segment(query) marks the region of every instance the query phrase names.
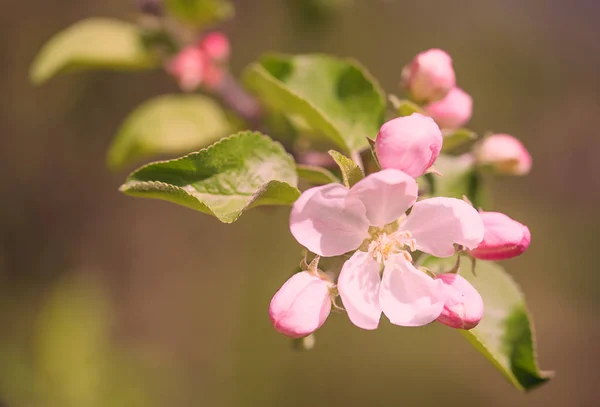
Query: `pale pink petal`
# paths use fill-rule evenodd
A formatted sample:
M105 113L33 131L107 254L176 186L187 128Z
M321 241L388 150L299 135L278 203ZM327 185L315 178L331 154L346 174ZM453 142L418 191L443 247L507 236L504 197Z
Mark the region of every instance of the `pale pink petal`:
M276 330L284 335L294 338L306 336L321 327L327 318L331 310L331 299L329 290L332 284L308 272L300 272L289 278L272 299L269 310L269 316Z
M446 273L437 277L437 279L443 282L447 295L444 308L437 321L453 328L462 329L471 329L478 325L483 316L484 308L483 299L477 290L465 279L458 274Z
M418 202L414 205L410 214L401 226L400 230L410 231L416 242L417 249L438 257L448 257L454 254L455 250L453 244L458 244L470 249L476 248L483 239L484 231L483 223L477 211L470 205L463 200L452 198L436 197Z
M348 189L339 184L329 184L323 186L312 188L304 192L294 204L290 216L290 229L292 234L298 242L312 252L324 256L336 256L358 248L364 239L368 237L369 222L365 215L365 208L361 201L348 197Z
M401 255L388 260L383 274L379 299L383 312L393 324L407 327L422 326L430 323L438 318L444 307L446 296L442 282L433 279L425 273L418 270Z
M418 191L418 187L414 178L399 170L391 169L387 169L372 174L361 180L351 188L349 195L362 201L366 209L366 215L372 226L382 227L391 222L396 220L405 213L407 209L415 203Z
M369 253L358 251L344 264L338 280L338 290L345 308L352 323L357 326L364 329L371 330L376 329L380 320L381 312L379 301L380 273L379 275L380 266L372 257Z

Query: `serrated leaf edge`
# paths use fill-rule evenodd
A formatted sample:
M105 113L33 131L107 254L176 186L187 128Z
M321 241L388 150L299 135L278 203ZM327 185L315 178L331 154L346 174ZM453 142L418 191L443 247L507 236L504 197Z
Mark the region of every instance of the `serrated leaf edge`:
M200 149L200 150L189 153L177 158L154 161L141 166L129 174L127 180L140 171L148 167L158 164L163 164L171 162L177 162L199 154L203 152L211 149L222 143L244 136L254 136L266 139L278 145L291 162L295 165L295 161L292 155L287 152L281 143L273 139L267 135L257 131L241 131L234 134L222 138L208 146Z
M296 191L298 196L300 196L300 191L295 187L285 182L276 180L272 180L260 186L253 194L249 195L250 199L240 211L229 212L225 215L220 216L216 214L208 204L202 201L187 190L183 188L159 181L135 181L127 182L120 187L119 190L124 193L131 196L135 196L136 186L145 185L160 185L170 189L178 191L193 199L199 203L200 207L205 208L207 213L214 216L222 222L225 223L232 223L236 221L248 210L252 208L254 203L271 187L277 185L287 186L291 189ZM233 214L233 217L229 216Z
M158 104L158 102L172 101L174 100L178 102L184 101L188 102L193 101L197 102L200 101L203 103L208 102L213 103L215 108L222 108L217 102L208 96L197 94L167 93L146 100L137 106L130 112L119 126L106 153L105 161L108 168L112 171L117 171L130 164L127 159L116 160L118 148L123 142L123 134L132 124L142 110L148 109L151 104ZM203 149L208 148L220 141L232 136L226 136L195 152L198 153ZM151 164L174 160L167 160L152 162ZM134 146L139 146L139 140L135 140ZM139 167L134 172L142 169L144 167Z
M251 196L248 202L231 221L227 217L219 216L212 210L210 206L200 200L185 189L177 186L160 181L146 181L130 180L134 175L148 167L156 165L181 161L209 150L221 143L245 136L253 136L266 139L278 145L294 167L295 169L295 161L292 155L286 152L282 144L262 133L254 131L242 131L237 133L223 138L214 143L209 146L175 159L160 160L146 164L138 168L129 175L124 183L119 187L119 191L128 195L135 195L131 193L132 187L139 185L161 185L183 193L197 201L201 206L206 208L209 214L214 216L224 223L232 223L238 219L244 212L252 207L252 204L264 194L270 186L279 184L288 186L296 191L300 196L300 192L297 187L288 183L283 181L273 180L261 185Z

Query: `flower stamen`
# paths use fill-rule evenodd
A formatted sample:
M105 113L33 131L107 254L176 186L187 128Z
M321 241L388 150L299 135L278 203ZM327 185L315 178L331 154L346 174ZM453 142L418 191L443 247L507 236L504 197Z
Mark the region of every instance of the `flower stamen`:
M403 255L407 261L412 262L412 257L405 247L408 247L412 251L416 250L416 243L409 231L402 231L389 234L382 232L376 235L369 244L368 251L378 263L382 264L392 255Z

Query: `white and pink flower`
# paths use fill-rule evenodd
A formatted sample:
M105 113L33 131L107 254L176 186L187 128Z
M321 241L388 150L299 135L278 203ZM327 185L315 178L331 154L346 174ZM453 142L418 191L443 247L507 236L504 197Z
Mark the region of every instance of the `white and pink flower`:
M311 251L322 256L336 256L355 251L343 266L337 282L339 293L350 319L357 326L364 329L376 329L383 312L393 324L404 326L422 326L435 320L442 314L448 298L445 283L415 268L410 252L418 250L440 257L449 257L455 253L455 243L471 250L478 246L484 235L483 223L477 211L467 203L459 199L435 197L417 202L417 184L413 177L399 170L387 169L368 176L349 189L339 184L328 184L305 191L295 203L290 216L290 229L297 241ZM412 207L411 213L406 217L405 212Z

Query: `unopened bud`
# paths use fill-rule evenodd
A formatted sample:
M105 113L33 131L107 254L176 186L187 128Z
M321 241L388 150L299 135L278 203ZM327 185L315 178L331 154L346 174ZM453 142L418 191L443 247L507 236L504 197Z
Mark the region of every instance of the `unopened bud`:
M205 80L208 63L207 58L202 50L195 46L189 46L184 48L174 57L167 63L166 68L167 72L177 80L182 90L189 92L196 90Z
M443 141L442 132L436 123L431 118L415 113L409 116L397 118L387 122L381 128L376 138L375 147L377 157L382 169L398 169L415 178L424 174L433 164L437 158L441 149Z
M418 101L426 102L430 102L442 99L455 85L456 80L451 58L445 51L438 49L431 49L417 55L408 65L403 68L401 85L410 93L412 98Z
M530 154L520 141L514 137L507 134L495 134L486 138L476 146L474 151L477 162L481 165L488 165L493 167L495 171L501 174L512 175L523 175L528 173L531 169L532 161Z
M309 335L321 327L329 315L332 306L330 290L332 283L309 272L304 271L291 276L274 296L270 304L269 313L271 321L277 331L291 338L299 338Z
M447 295L447 299L442 312L437 321L452 328L461 329L472 329L478 325L483 316L484 308L483 299L477 290L465 279L458 274L441 274L437 278L443 282Z
M501 260L513 258L525 252L529 246L531 239L531 235L528 227L514 220L503 213L493 212L480 212L480 216L484 224L484 238L477 248L470 251L472 257L483 260Z
M204 51L207 57L215 61L224 61L228 59L230 55L230 44L228 38L223 34L219 32L212 32L203 37L199 45Z
M463 126L469 121L472 115L472 100L471 96L461 89L455 86L443 99L424 106L425 113L433 118L441 128L450 129L455 129Z

